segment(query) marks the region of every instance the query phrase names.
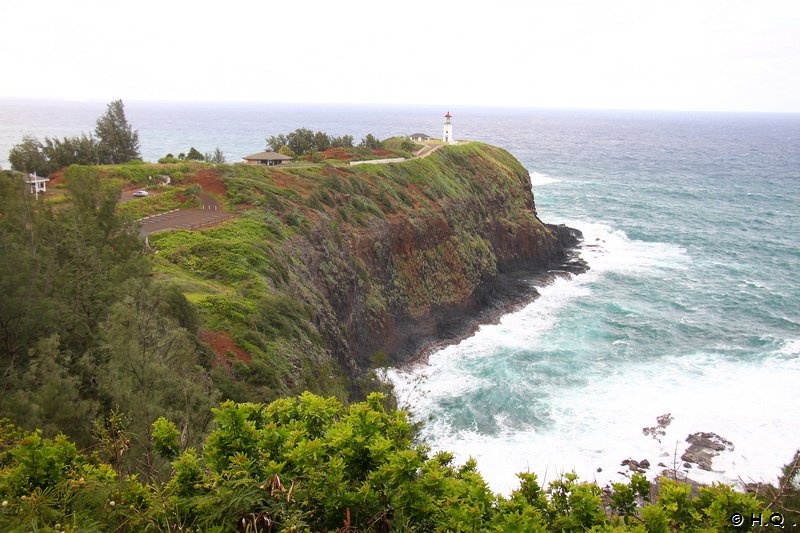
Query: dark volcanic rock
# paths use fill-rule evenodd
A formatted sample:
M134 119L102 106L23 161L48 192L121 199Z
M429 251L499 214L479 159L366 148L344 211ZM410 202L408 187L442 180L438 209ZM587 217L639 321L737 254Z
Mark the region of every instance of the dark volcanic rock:
M645 470L650 468L650 462L646 459L639 461L632 459L626 459L621 462L621 466L628 466L629 470L635 472L640 473L644 473Z
M388 200L394 211L352 220L343 218L341 210L355 201L343 195L355 193L331 187L329 203L308 213L309 227L282 244L282 253L292 260L292 298L300 296L314 313L314 324L325 347L347 376L357 376L378 364L400 366L421 360L431 351L469 336L482 324L497 322L502 315L528 304L538 296L536 289L562 276L570 277L588 270L577 249L583 238L581 231L561 225L547 225L537 217L529 174L523 165L502 149L476 144L458 149L465 153L451 158L446 147L426 159L426 166L441 167L460 185L444 192L432 181L424 180L416 166L399 164L390 168L393 182L407 200L400 208ZM367 187L377 186L373 175L323 169L323 173Z
M733 450L734 446L731 442L716 434L711 432L698 432L688 436L686 440L690 445L680 458L687 463L694 464L704 470L710 471L713 458L717 456L720 452L728 450Z
M564 248L572 248L578 245L583 239L583 233L574 228L571 228L563 224L546 224L547 227L556 234L560 245Z

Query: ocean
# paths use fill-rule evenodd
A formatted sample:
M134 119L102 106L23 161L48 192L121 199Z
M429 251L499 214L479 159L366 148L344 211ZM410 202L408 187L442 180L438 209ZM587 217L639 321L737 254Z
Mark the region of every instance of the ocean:
M381 137L422 132L438 136L444 112L452 111L455 138L480 140L508 149L530 170L539 218L581 229L585 238L580 251L590 272L537 288L542 295L530 305L480 329L471 337L432 354L426 363L402 371L390 368L385 375L395 386L399 402L424 424L421 435L432 448L453 451L460 462L473 456L493 490L506 493L517 486L516 472L531 471L547 482L570 470L602 484L622 478L623 459L649 460L651 478L666 467L684 471L681 458L689 433L713 431L735 445L714 460L712 472L689 468L688 476L701 482L772 482L800 445L800 281L800 114L727 114L422 107L243 104L190 104L126 102L127 117L138 131L146 161L196 148L204 153L219 146L231 161L264 149L264 137L303 127L361 138L369 132ZM0 101L0 166L8 169L7 150L26 133L42 137L90 132L106 105L101 102ZM659 441L641 431L669 412L674 418Z

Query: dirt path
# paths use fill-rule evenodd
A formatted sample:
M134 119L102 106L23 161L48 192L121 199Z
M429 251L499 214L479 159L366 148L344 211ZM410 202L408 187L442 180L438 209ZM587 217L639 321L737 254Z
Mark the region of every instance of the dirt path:
M415 154L411 159L417 159L426 157L430 155L437 150L446 145L443 144L438 144L434 145L426 145Z

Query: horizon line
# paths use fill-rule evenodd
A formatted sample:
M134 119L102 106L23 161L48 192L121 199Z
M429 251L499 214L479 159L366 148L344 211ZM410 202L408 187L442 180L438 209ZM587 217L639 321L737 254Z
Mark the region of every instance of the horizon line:
M662 113L744 114L800 114L800 110L751 110L695 108L603 107L579 106L556 106L512 104L491 104L481 103L469 104L449 103L369 102L337 101L285 101L251 100L163 99L141 98L122 98L125 102L160 104L201 105L215 104L220 105L269 105L349 107L438 108L449 110L461 108L478 109L543 111L625 112ZM98 97L80 98L49 96L0 96L0 101L11 102L15 101L65 103L106 103L120 98L114 98L110 100Z

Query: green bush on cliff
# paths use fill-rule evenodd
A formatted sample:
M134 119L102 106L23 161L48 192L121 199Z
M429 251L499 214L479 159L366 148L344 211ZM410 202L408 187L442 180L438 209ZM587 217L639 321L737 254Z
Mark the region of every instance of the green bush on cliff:
M7 442L0 467L0 526L1 530L134 531L359 531L363 532L418 531L560 532L565 531L706 532L739 530L730 522L734 512L749 517L760 512L771 513L751 495L737 493L724 484L703 488L694 497L690 486L661 478L657 496L644 476L635 473L628 483L617 483L610 494L570 473L542 487L533 473L519 474L520 486L507 497L492 494L472 460L457 466L450 452L431 453L425 446L416 443L414 429L404 412L386 409L382 395L372 393L365 402L347 404L306 393L298 397L280 399L268 405L226 402L214 410L213 428L201 449L188 448L173 460L168 480L143 482L117 473L110 466L80 454L66 438L47 439L36 433L20 435L12 426L1 426L0 442ZM176 457L178 431L169 421L160 418L152 424L156 450L170 458Z
M192 162L181 162L181 164L167 164L163 165L145 164L137 161L136 163L96 166L91 166L75 164L68 166L65 170L65 175L69 180L72 176L85 172L90 169L103 179L115 179L130 185L142 187L159 184L158 175L170 176L173 184L182 182L186 175L192 174L204 168L203 164Z

